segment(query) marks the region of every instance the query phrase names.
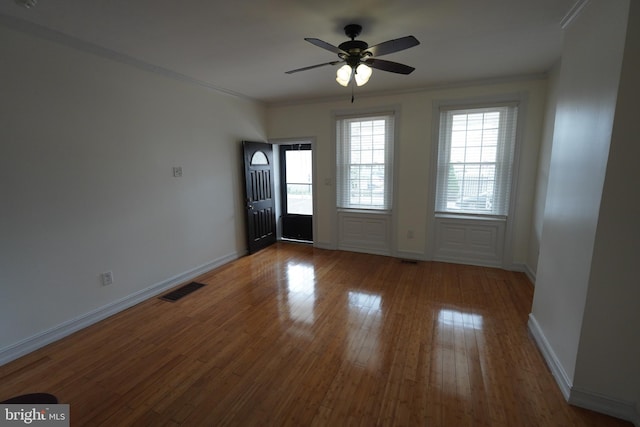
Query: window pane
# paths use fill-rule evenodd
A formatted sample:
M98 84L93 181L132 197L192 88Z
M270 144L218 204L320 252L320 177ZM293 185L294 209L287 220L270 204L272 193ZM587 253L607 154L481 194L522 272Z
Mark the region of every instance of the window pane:
M351 163L354 164L360 164L362 163L361 152L359 151L352 151L351 154Z
M390 138L392 117L361 118L359 119L346 119L338 121L338 196L338 207L370 209L386 209L390 199L387 186L389 177L387 176Z
M498 129L499 125L500 112L489 112L484 114L485 125L485 129L491 129L489 128Z
M465 162L480 162L481 156L481 147L469 147L466 150Z
M385 160L385 154L384 149L373 150L373 163L378 164L384 164Z
M455 147L451 149L451 151L450 162L455 163L463 163L465 160L465 148L463 147L459 148Z
M292 214L313 215L312 180L312 154L311 150L287 150L285 153L286 169L285 176L287 195L287 213Z
M442 112L438 165L438 175L436 207L438 211L474 213L484 213L506 215L513 152L517 107L494 107ZM507 193L496 196L495 192L498 187ZM503 205L496 207L496 201Z
M485 146L482 148L481 161L482 162L490 162L492 163L496 161L497 150L497 146Z
M371 149L365 151L364 150L360 152L361 159L360 160L360 164L369 164L373 163L373 153Z
M498 141L498 129L488 129L483 132L483 145L487 146L490 145L496 146Z
M312 190L312 184L287 184L287 209L289 214L313 215Z
M464 147L466 144L466 131L454 131L452 132L451 145L453 147Z
M373 147L373 140L372 136L368 135L364 135L360 137L360 149L363 151L367 150L371 150Z
M312 172L312 156L310 150L288 150L285 152L286 158L286 183L306 183L310 184L312 180L311 176Z
M454 115L452 119L452 130L455 131L466 131L467 127L467 115L465 114L461 114L459 115Z
M482 129L483 127L484 120L484 116L483 112L478 114L468 114L467 119L467 128L470 130L475 130Z
M480 146L482 143L482 138L483 132L480 128L480 130L476 130L470 131L467 132L467 146Z
M269 164L268 159L264 152L260 151L256 151L252 156L250 161L250 165L254 166L255 165L267 165Z
M383 135L374 135L373 140L373 149L382 150L384 150L385 146L385 136Z

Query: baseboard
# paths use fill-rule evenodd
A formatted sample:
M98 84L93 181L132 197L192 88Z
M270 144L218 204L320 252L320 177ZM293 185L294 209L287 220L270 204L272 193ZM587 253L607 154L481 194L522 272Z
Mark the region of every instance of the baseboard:
M535 272L526 264L514 263L516 264L513 264L507 268L508 270L513 271L523 272L534 286L535 286L535 282L536 278Z
M495 260L476 259L471 257L442 255L442 254L433 257L432 261L439 262L457 264L470 265L483 267L496 268L501 268L503 267L501 263Z
M315 248L329 250L337 250L336 245L330 242L320 242L314 241L313 245L314 247Z
M425 255L421 252L405 251L396 251L395 255L393 255L397 258L419 261L425 261L426 259Z
M605 414L628 421L632 422L636 427L640 427L640 414L635 404L584 390L574 387L572 384L545 336L533 314L529 314L529 318L528 327L550 370L563 395L569 404Z
M632 403L610 398L602 395L573 387L571 390L568 402L572 405L580 407L608 415L634 423L636 427L640 427L640 415L636 410L636 406Z
M531 267L527 264L523 264L524 270L523 270L533 285L535 286L536 280L536 272L530 268Z
M337 249L339 250L351 252L363 253L377 255L387 256L391 256L391 250L384 248L376 248L364 246L348 245L339 245Z
M101 307L58 325L0 350L0 366L16 359L80 330L155 296L182 283L195 278L207 272L239 258L244 253L233 253L211 261L174 276Z
M563 395L567 401L569 400L572 384L569 378L543 332L533 314L529 314L528 328L532 335L547 364Z

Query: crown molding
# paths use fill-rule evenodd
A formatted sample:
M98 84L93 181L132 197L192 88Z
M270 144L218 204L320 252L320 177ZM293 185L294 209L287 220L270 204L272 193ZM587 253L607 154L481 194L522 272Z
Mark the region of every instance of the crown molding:
M272 101L256 99L244 94L220 87L162 67L138 59L130 56L74 37L19 18L0 13L0 24L11 29L91 54L125 64L144 71L161 75L170 79L190 84L222 94L272 107L299 105L328 102L339 102L348 99L343 95L336 95L320 97L314 96L303 98L276 100ZM536 73L469 80L457 82L437 82L431 85L412 88L366 92L356 94L356 98L367 98L399 95L484 85L502 84L530 80L539 80L548 78L548 72ZM572 19L584 6L590 0L578 0L562 22Z
M174 80L198 86L215 92L249 101L262 103L262 101L255 99L241 93L220 87L169 69L143 61L125 54L112 50L42 26L16 17L0 14L0 24L16 31L28 34L55 43L101 57L125 64L144 71L158 74Z
M517 82L548 79L548 72L535 73L515 75L481 79L467 80L456 82L451 82L435 83L431 85L409 88L356 93L356 101L361 98L369 98L421 93L470 87L476 86L505 84ZM267 107L281 107L321 103L338 102L350 99L350 91L347 96L343 95L336 95L321 97L314 97L300 98L277 101L266 102Z

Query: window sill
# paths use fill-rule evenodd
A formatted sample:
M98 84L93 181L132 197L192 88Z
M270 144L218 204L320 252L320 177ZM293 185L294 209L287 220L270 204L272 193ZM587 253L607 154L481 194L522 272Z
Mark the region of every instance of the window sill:
M448 213L435 213L435 218L440 219L453 219L462 220L483 221L506 222L507 218L506 216L502 216L481 214L477 214L461 213L461 214L446 212Z
M341 208L339 208L336 210L340 213L362 214L377 215L387 215L391 214L391 210L366 209Z

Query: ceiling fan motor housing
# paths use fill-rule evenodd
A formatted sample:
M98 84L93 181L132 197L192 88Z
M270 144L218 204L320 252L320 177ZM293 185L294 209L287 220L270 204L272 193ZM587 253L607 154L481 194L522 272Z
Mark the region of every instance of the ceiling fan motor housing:
M357 40L352 40L340 44L338 48L347 53L338 55L344 60L351 66L356 66L360 62L363 57L368 56L369 52L365 52L368 48L368 44L366 42Z
M357 66L365 56L369 56L366 51L369 47L366 42L354 39L362 32L362 26L357 24L349 24L344 27L345 34L352 40L339 44L339 49L347 53L345 54L339 54L340 58L353 68Z

